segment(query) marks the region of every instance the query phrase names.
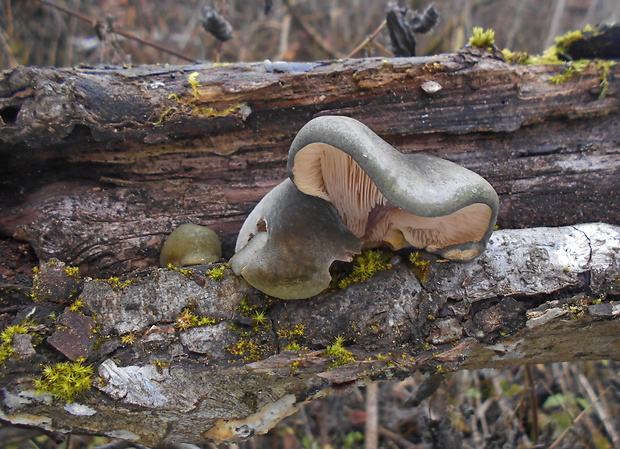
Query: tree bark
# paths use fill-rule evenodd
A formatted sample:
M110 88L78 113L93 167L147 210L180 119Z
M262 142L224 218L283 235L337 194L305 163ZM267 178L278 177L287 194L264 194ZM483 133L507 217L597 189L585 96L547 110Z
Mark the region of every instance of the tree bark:
M593 64L558 85L548 81L565 70L557 66L511 66L477 49L429 58L349 60L302 64L278 63L113 69L61 69L16 68L0 77L0 152L3 181L0 192L2 322L0 386L3 392L0 419L50 430L97 433L153 445L174 442L229 441L264 432L305 401L370 380L402 378L417 370L437 372L528 363L615 358L620 348L620 311L615 302L620 296L619 159L619 67L604 71ZM177 271L155 268L162 239L174 226L188 221L213 227L223 238L226 259L231 256L235 233L255 203L285 177L286 150L298 128L319 114L345 114L361 120L404 152L421 151L451 159L485 176L501 194L500 228L492 237L488 250L472 263L456 264L429 259L429 264L407 262L404 252L393 256L392 267L361 283L301 301L275 301L257 292L224 266L224 277L218 280L208 265ZM35 395L37 381L45 377L43 366L71 360L94 366L93 386L70 403L48 394ZM340 357L325 349L342 339ZM5 333L8 324L25 326L13 335ZM31 267L44 263L34 276Z

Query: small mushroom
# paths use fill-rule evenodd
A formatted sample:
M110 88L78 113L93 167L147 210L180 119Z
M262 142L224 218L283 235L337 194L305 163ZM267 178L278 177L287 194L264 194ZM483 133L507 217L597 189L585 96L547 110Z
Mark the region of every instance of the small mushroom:
M361 123L349 117L323 116L311 120L299 131L290 148L288 162L288 174L299 190L309 195L323 199L334 206L351 232L364 241L364 247L389 246L394 249L410 246L436 254L446 259L463 261L474 258L483 251L495 225L499 204L497 194L489 183L477 174L452 162L428 155L402 154Z
M343 223L336 209L326 201L300 192L291 181L287 179L272 190L261 200L247 218L239 233L236 245L236 253L230 261L232 269L237 275L241 275L254 287L269 295L282 299L297 299L308 298L317 294L327 288L331 280L329 269L334 260L351 261L352 255L360 252L362 241L351 233Z
M178 267L206 264L218 262L222 255L220 240L216 233L211 229L206 227L188 223L180 225L167 238L162 248L160 256L160 265L167 268L168 264Z

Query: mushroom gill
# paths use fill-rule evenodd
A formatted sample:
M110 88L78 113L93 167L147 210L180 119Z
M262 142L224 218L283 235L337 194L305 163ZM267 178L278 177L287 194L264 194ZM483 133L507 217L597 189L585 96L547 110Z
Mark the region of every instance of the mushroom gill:
M431 251L459 243L471 241L479 242L485 235L492 213L491 208L485 204L479 203L472 204L445 216L433 217L419 216L399 208L388 201L368 175L349 155L330 145L323 143L313 143L296 152L293 170L296 187L304 193L321 198L331 203L339 212L345 224L355 236L363 239L367 248L387 244L395 250L409 245L421 249L428 247Z
M364 125L351 118L324 116L311 121L299 132L291 147L289 158L289 175L299 190L308 195L316 196L332 204L340 214L344 223L355 236L363 239L364 247L389 246L394 249L410 246L457 260L468 260L479 254L491 234L497 214L498 203L495 191L482 177L449 161L426 155L400 153Z

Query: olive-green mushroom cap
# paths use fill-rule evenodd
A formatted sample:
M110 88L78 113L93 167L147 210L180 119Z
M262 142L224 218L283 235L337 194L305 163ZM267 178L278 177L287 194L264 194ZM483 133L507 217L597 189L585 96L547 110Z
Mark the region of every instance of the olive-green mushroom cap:
M288 178L272 190L261 200L247 218L239 233L236 245L236 253L230 261L231 267L236 274L242 276L254 287L271 296L282 299L302 299L314 296L328 287L331 280L329 269L334 260L351 261L352 255L361 251L361 240L353 235L344 225L336 209L326 201L300 192Z
M218 262L222 258L222 253L220 240L216 233L210 228L193 224L182 224L173 231L167 238L162 248L160 256L160 265L167 268L168 264L178 267L198 265Z
M469 260L483 251L495 225L499 206L498 196L490 184L479 175L452 162L428 155L402 154L361 123L349 117L323 116L311 120L299 131L290 148L288 163L289 177L302 192L325 200L335 207L352 233L363 240L365 247L388 245L394 249L410 246L430 252L452 260Z

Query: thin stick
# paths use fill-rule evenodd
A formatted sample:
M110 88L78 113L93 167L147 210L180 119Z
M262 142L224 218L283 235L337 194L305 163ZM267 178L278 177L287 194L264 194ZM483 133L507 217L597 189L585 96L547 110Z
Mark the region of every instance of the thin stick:
M596 403L608 392L610 391L611 387L608 387L593 401L583 410L581 411L571 423L571 425L566 428L558 437L547 449L553 449L557 447L575 424L579 422L589 411L593 406Z
M378 412L378 384L373 382L366 385L366 419L365 426L364 449L378 449Z
M538 413L533 376L534 378L532 364L527 364L525 367L525 372L526 384L528 389L530 408L532 419L532 440L535 446L537 443L539 431L538 420Z
M140 37L135 34L112 26L109 30L129 39L134 40L163 52L193 63L197 63L198 61L177 51L166 48L158 44ZM47 0L36 0L40 3L71 15L79 19L90 23L94 26L98 21L88 16L61 6L55 4Z
M336 59L340 59L344 57L328 43L320 37L319 33L308 23L301 17L297 14L296 5L292 4L290 0L284 0L284 3L288 9L291 14L293 18L316 44L331 58Z
M384 19L383 21L375 31L370 35L350 53L347 57L347 58L351 58L360 51L367 45L374 40L379 33L386 27L387 23L388 22Z

